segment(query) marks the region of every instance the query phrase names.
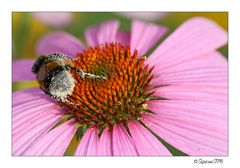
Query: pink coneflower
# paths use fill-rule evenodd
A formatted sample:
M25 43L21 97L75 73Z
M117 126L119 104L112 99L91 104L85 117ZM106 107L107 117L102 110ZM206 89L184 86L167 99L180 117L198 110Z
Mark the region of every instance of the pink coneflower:
M66 12L35 12L32 14L34 18L40 21L45 24L49 25L50 26L57 27L61 27L66 26L70 24L73 18L73 17L72 13Z
M130 33L118 31L119 21L113 21L104 22L98 27L89 27L84 34L89 47L85 47L78 39L64 32L57 32L51 33L42 38L37 47L38 55L60 53L72 56L71 65L86 72L106 77L104 80L82 78L73 71L68 70L75 81L74 89L64 102L50 97L38 88L23 90L13 93L13 155L63 155L73 138L77 133L79 142L73 155L123 155L127 156L140 155L172 155L166 143L188 155L227 155L227 60L216 50L227 42L227 36L226 32L210 20L203 18L193 18L184 23L166 39L147 57L146 54L166 32L165 27L133 20ZM20 60L13 63L13 80L34 80L36 75L30 72L35 60Z

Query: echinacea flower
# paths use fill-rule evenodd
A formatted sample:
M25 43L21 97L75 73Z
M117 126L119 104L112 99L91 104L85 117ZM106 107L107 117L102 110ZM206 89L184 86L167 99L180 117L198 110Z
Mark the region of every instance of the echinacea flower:
M115 20L102 23L99 27L90 27L85 31L85 35L88 47L71 35L63 32L50 33L41 39L36 50L39 55L58 53L69 55L74 58L72 63L75 67L91 73L105 76L107 80L97 80L81 78L72 71L75 81L75 89L65 102L60 102L50 97L38 88L22 90L13 93L13 155L63 155L75 135L78 135L78 144L73 155L111 155L115 156L154 155L172 155L168 144L188 155L200 156L227 155L227 60L216 50L227 42L227 33L216 24L205 18L196 17L187 21L168 37L148 56L146 54L166 32L165 28L158 25L136 21L132 21L131 32L122 32L118 30L119 22ZM13 80L34 80L36 75L30 72L35 60L20 60L13 63Z
M72 13L68 12L35 12L31 15L33 15L33 17L43 23L53 27L62 27L66 26L70 24L73 18L73 17Z

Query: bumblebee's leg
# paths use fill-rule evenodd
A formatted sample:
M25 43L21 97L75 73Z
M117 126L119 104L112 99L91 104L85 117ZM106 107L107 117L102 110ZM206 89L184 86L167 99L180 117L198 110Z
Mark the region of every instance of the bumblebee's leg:
M86 74L84 71L80 70L77 68L70 65L66 65L66 68L73 70L79 74L81 78L85 78L85 74Z
M88 78L95 78L108 79L106 77L102 76L95 75L90 73L85 73L85 76Z
M106 77L102 76L95 75L90 73L87 73L82 70L72 66L68 65L66 65L66 67L75 71L79 74L81 78L86 78L84 77L89 78L95 78L108 79Z

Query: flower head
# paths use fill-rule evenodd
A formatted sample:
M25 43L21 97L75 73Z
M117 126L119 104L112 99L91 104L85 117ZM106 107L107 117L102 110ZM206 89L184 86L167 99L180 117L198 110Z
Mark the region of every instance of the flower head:
M54 86L62 86L62 80L57 80L60 84L52 83L48 86L40 83L41 88L51 92L49 96L37 88L18 91L13 94L13 155L63 155L72 140L77 137L78 144L73 155L171 155L170 145L188 155L227 155L227 63L224 57L216 50L227 42L226 32L213 22L204 18L194 18L189 20L182 25L156 48L149 56L145 54L163 35L166 31L165 27L133 20L131 32L122 32L118 30L119 21L110 21L102 23L99 27L90 27L86 30L85 35L89 47L85 47L78 39L66 33L60 32L50 33L41 39L36 50L39 55L51 55L56 52L73 57L62 65L74 80L73 90L65 95L63 99L58 99L52 95L56 90ZM31 80L35 79L35 74L30 73L34 60L14 62L13 80ZM57 71L58 76L65 76ZM21 67L24 63L28 63L25 67Z

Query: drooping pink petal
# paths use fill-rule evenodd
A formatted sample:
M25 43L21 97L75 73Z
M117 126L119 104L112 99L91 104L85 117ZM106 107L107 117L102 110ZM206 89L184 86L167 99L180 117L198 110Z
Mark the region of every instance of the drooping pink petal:
M113 155L116 156L134 156L139 155L135 146L132 139L126 130L122 125L118 124L114 126L113 131L112 139Z
M215 23L205 18L198 17L189 20L184 23L161 44L159 46L150 56L145 62L153 66L157 64L166 65L174 65L180 63L184 61L193 59L197 57L213 51L227 43L227 33L219 26Z
M95 47L98 43L97 35L99 30L99 28L97 27L88 27L85 31L84 33L85 37L85 38L87 42L90 47Z
M29 90L20 91L13 95L13 110L12 127L13 149L13 155L23 155L24 153L34 141L36 141L39 137L43 135L58 122L63 115L63 113L61 110L56 108L56 104L51 101L40 96L41 94L34 96L34 93L40 92L40 90L34 89L27 89ZM29 96L28 98L27 93L33 93Z
M226 83L228 79L228 73L227 62L225 58L219 53L215 51L211 52L194 59L186 61L181 62L181 64L178 64L169 66L163 65L160 63L156 63L154 70L155 77L151 82L152 85L160 85L169 84L167 85L178 83L198 83L209 82L218 83L218 85L221 83Z
M40 55L51 54L55 53L59 53L74 57L75 57L78 52L80 52L85 49L84 45L78 39L71 35L67 33L63 32L53 32L55 33L50 33L41 38L38 44L37 43L36 53Z
M139 56L143 56L157 41L158 40L165 34L167 30L165 27L153 24L143 22L135 20L134 22L133 20L131 31L131 39L130 43L131 51L132 55L135 50L138 50L138 54Z
M49 156L62 156L64 153L69 144L72 139L75 132L76 132L77 128L75 125L75 122L77 122L73 119L62 124L51 130L47 133L46 134L41 136L38 140L31 144L31 145L24 153L24 155L33 156L31 155L44 156L42 155Z
M120 32L120 31L117 33L116 42L118 42L123 45L125 46L130 45L130 32Z
M186 70L192 68L198 69L213 68L221 68L226 70L227 71L228 62L227 61L222 54L216 51L211 51L207 53L192 59L187 60L180 63L172 64L171 65L167 64L156 64L154 69L156 69L156 73L158 74L171 73L173 72Z
M45 113L45 110L44 113L38 116L42 118L39 118L35 117L35 118L29 121L25 121L26 124L21 125L21 127L16 134L13 133L13 155L17 156L18 155L24 155L24 153L30 146L33 142L38 140L38 138L42 136L48 132L60 119L62 116L53 111L48 111L53 113L54 114Z
M155 137L145 128L137 122L135 121L132 122L128 124L130 133L131 133L132 138L137 150L139 155L146 156L152 156L157 155L155 156L171 155L171 154L161 142Z
M157 134L168 143L187 154L193 156L207 156L226 155L227 153L227 149L226 151L227 145L226 140L220 140L216 138L212 138L208 136L205 136L204 133L197 133L194 129L194 131L189 128L184 128L184 126L178 125L173 125L173 123L167 123L163 120L161 125L157 124L161 122L161 120L154 121L152 117L150 121L150 118L148 123L151 130ZM145 122L147 121L149 120L145 120ZM201 134L200 136L198 135Z
M97 155L102 156L109 156L113 155L112 152L112 132L107 128L105 128L99 139L97 147Z
M227 86L221 84L210 85L203 83L175 83L177 84L172 84L167 86L156 88L158 89L154 89L151 91L154 91L154 96L162 97L167 99L176 100L190 100L206 102L224 103L227 102Z
M98 129L95 127L92 127L88 128L86 132L80 141L80 142L76 150L74 155L81 156L96 156L98 151L97 152L98 138Z
M14 61L12 67L13 67L12 71L13 69L12 75L12 79L15 83L15 81L20 81L35 80L35 75L36 74L32 73L32 67L35 61L36 60L28 59L21 59L23 60L18 60Z
M26 121L34 120L35 118L37 119L41 116L45 114L43 111L54 111L57 109L53 109L56 107L50 103L43 103L41 100L37 101L36 100L31 102L32 104L30 105L26 103L21 104L23 105L18 105L13 108L13 116L14 114L13 121L13 134L16 130L16 133L25 123L26 125ZM38 113L34 113L33 111L39 111Z
M112 20L114 21L109 21L105 22L100 25L97 37L98 41L98 44L103 44L107 42L107 43L116 42L117 34L119 26L119 22L116 20Z
M209 81L207 82L225 83L225 81L227 81L227 71L221 68L207 68L205 69L189 69L181 72L181 71L173 73L165 74L159 76L153 80L151 84L155 85L157 84L161 84L161 85L165 84L182 83L186 83L190 82L193 83L202 82Z
M12 94L13 100L13 107L16 108L17 108L16 106L24 108L26 106L33 105L34 108L34 106L35 100L37 103L42 102L44 104L50 104L54 105L55 102L44 93L38 88L30 88L32 89L28 89L17 91ZM17 113L14 115L18 115L17 111L14 111L13 109L13 113ZM26 104L25 106L22 104ZM24 112L19 113L20 114Z
M12 131L14 135L15 132L20 133L18 130L22 128L23 126L27 126L28 128L27 122L35 119L41 120L40 116L47 116L45 113L45 112L50 114L48 115L54 115L57 113L61 114L62 117L63 113L59 106L58 105L50 99L46 98L43 96L30 97L33 99L26 99L25 101L17 102L16 104L16 102L20 97L16 96L18 97L13 97L13 120L12 118L13 123L12 125L13 131ZM20 98L24 99L24 95ZM34 94L34 93L35 92L31 93Z
M216 127L223 131L226 131L226 128L223 126L228 122L226 121L227 115L227 103L217 103L219 102L213 103L215 102L188 100L161 100L163 101L157 100L150 100L152 101L148 101L148 103L149 109L158 114L162 116L173 116L188 118L195 120L195 119L200 121L206 124L215 124ZM218 122L213 122L213 121L217 121ZM222 126L221 128L221 124L223 124Z
M155 100L157 101L149 101L148 104L150 110L156 113L156 115L150 115L143 117L146 124L151 130L168 143L179 149L184 152L190 155L227 155L227 103L213 103L197 101L175 100L167 100L161 101Z

